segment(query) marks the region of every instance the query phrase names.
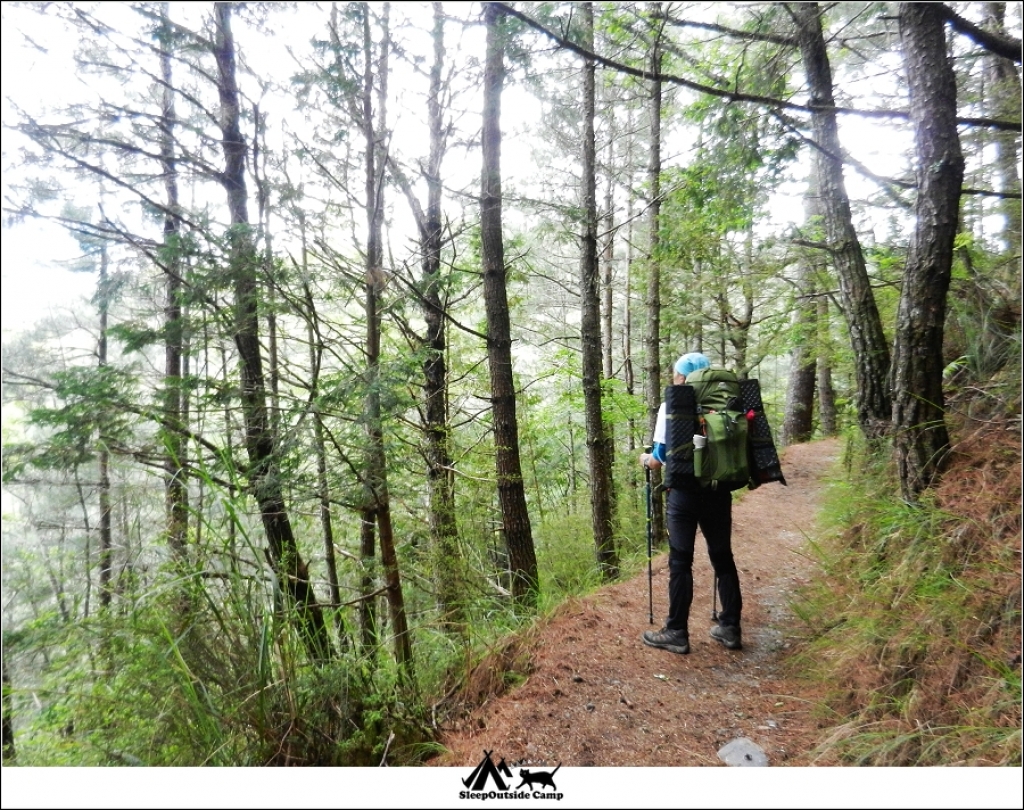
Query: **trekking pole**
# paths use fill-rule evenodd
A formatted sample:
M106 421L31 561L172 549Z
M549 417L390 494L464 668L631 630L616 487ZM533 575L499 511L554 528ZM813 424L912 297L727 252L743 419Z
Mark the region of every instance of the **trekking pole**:
M652 520L652 500L651 471L649 467L645 466L646 488L646 520L648 564L649 604L649 620L650 624L654 624L653 613L652 562L653 531ZM646 453L654 448L645 448Z

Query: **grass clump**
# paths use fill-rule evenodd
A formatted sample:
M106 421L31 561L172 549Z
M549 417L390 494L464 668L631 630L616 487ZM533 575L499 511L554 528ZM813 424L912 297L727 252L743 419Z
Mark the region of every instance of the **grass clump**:
M941 484L912 506L902 501L888 463L866 458L864 447L851 450L846 479L834 482L824 512L824 538L815 546L823 574L799 595L794 610L804 623L806 636L791 666L821 687L824 697L819 713L824 738L811 757L817 764L898 765L1021 765L1021 467L1019 427L991 420L982 425L966 420L956 426L960 436Z

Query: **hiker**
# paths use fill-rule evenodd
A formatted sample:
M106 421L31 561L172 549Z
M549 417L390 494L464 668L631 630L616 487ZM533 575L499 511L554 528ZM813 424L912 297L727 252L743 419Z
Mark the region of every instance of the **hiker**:
M715 572L722 607L718 615L718 624L712 627L709 635L729 649L742 649L740 624L742 601L738 575L731 548L732 514L732 496L730 491L702 487L695 479L687 485L667 489L667 519L669 539L669 611L664 627L659 631L644 631L643 643L679 654L690 653L688 621L693 594L692 564L698 525L704 535L710 560ZM653 440L653 452L640 454L640 464L646 468L659 469L667 462L666 432L667 406L663 401L658 413ZM710 361L702 353L692 352L679 357L673 368L673 384L682 386L693 371L710 367Z

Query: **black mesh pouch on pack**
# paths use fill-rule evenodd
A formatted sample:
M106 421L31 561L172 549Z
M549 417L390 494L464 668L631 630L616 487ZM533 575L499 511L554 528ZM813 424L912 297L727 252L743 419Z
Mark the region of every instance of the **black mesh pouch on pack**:
M752 484L758 485L777 481L786 485L779 458L774 442L773 435L764 410L759 381L755 379L740 380L740 398L744 411L754 411L754 420L748 420L748 453Z
M696 403L694 389L689 385L673 385L666 388L664 394L666 405L666 441L667 461L665 479L665 486L669 488L678 488L694 484L693 449L693 437L697 424Z

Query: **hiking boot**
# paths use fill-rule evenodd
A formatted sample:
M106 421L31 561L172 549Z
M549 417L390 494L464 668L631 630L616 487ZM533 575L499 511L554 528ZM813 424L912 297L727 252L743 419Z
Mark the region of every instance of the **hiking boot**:
M645 644L652 647L664 649L677 654L688 654L690 650L688 635L685 631L677 631L664 628L659 631L647 631L643 633L642 639Z
M738 650L742 648L741 633L739 626L727 625L716 625L711 628L710 633L711 637L718 641L728 649Z

